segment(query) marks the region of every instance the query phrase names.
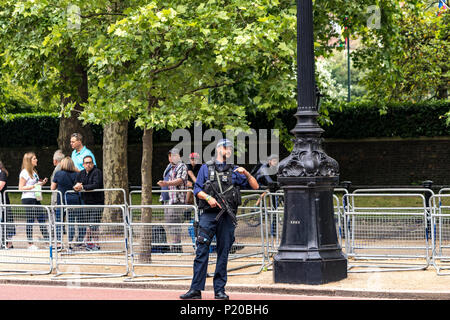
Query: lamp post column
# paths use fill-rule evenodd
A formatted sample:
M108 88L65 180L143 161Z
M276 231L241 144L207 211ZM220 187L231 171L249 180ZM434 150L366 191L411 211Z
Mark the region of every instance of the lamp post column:
M340 280L347 277L347 261L338 242L334 218L333 191L339 180L339 164L324 152L321 146L323 129L317 123L318 112L317 107L318 97L315 82L314 59L313 13L312 0L297 0L297 72L298 108L296 113L297 123L291 133L295 136L293 152L279 164L278 181L285 194L285 209L281 242L277 253L274 257L274 283L321 284Z

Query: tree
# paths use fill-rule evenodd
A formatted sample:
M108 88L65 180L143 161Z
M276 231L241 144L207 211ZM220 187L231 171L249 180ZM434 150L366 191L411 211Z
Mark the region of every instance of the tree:
M362 81L368 91L368 98L382 102L405 101L419 101L433 99L444 99L448 97L447 90L450 79L448 65L448 57L450 53L449 37L450 33L448 11L438 15L437 6L431 7L429 1L409 1L402 4L398 2L387 5L385 1L380 1L382 17L380 28L376 29L364 28L360 30L363 48L354 53L355 65L366 72Z
M16 79L23 84L35 84L44 104L59 98L61 115L57 145L68 155L72 152L69 142L72 132L81 132L84 137L84 145L90 145L94 142L90 127L82 123L79 117L89 96L89 69L87 48L86 44L93 43L102 32L106 32L106 27L114 21L108 11L119 10L116 2L94 1L84 3L84 8L90 16L81 20L81 12L75 1L1 1L0 15L2 38L0 43L5 49L4 58L7 69L16 75ZM105 188L122 188L128 191L127 150L127 123L123 121L105 125L104 130L103 167ZM123 203L122 193L106 192L104 201L108 204ZM107 221L120 219L111 215L106 209L104 214Z
M84 122L101 124L107 129L111 123L120 123L134 119L137 126L143 128L142 191L142 204L151 204L152 131L164 128L171 130L190 126L197 119L205 125L228 129L247 129L249 124L245 120L246 113L262 110L272 119L285 110L296 108L296 3L292 1L266 0L190 1L173 0L137 1L66 1L45 0L38 2L30 0L15 1L0 0L1 9L2 41L7 64L13 70L23 70L30 75L20 75L25 82L30 79L39 84L42 92L51 96L59 92L67 113L75 111ZM316 56L328 56L333 49L329 44L330 38L340 36L331 23L340 22L343 15L352 15L354 26L365 24L367 18L364 9L373 1L361 0L356 2L315 0ZM66 14L68 4L76 5L79 13L68 20ZM276 126L284 130L286 141L290 140L284 125L277 119ZM150 211L144 211L142 222L150 222ZM149 246L143 246L143 252L149 253ZM28 32L14 36L19 30ZM149 241L148 232L144 240Z
M0 47L4 61L2 68L7 73L14 76L14 81L25 87L34 85L44 105L50 103L53 99L57 98L63 106L72 105L76 107L61 117L58 141L58 145L67 155L71 150L69 143L71 133L81 131L86 138L88 143L92 143L92 133L89 127L83 127L77 116L82 110L81 104L87 101L88 92L87 81L87 73L85 57L78 55L72 44L69 33L63 27L66 23L65 11L61 10L53 5L49 5L49 1L18 1L0 0Z
M97 123L135 119L136 125L143 128L142 191L142 204L151 204L152 135L154 130L190 127L196 119L208 126L214 125L223 129L248 128L244 113L264 109L272 119L281 111L295 107L296 82L295 78L296 32L296 7L294 2L236 0L223 2L196 0L187 4L183 1L167 1L133 2L120 13L121 17L107 28L107 33L99 36L96 42L88 47L90 70L97 84L91 87L89 101L81 117L86 121ZM342 10L344 1L339 1L331 7L326 1L316 1L319 30L317 43L318 55L330 52L327 41L335 31L329 26L330 14L321 8L336 10L336 17ZM144 209L141 222L151 222L151 211ZM144 244L142 254L146 259L150 259L149 250ZM150 239L147 231L141 244Z

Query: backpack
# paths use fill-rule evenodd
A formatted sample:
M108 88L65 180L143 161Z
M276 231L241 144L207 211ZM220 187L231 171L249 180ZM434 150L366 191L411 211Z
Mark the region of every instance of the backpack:
M162 226L156 225L157 226L152 226L152 244L154 243L158 243L158 245L152 245L151 248L151 252L154 253L165 253L170 251L170 246L168 245L161 245L161 243L167 243L166 233L164 228Z

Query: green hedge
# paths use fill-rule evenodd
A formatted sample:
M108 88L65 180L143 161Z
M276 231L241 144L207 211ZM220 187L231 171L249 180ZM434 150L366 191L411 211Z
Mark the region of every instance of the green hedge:
M57 113L24 113L22 114L9 114L0 116L0 147L45 146L56 146L59 128L59 117ZM140 143L142 139L143 130L134 127L134 122L130 120L128 134L128 143ZM101 145L103 140L103 130L101 126L97 125L91 125L94 138L94 144ZM168 131L162 130L154 133L155 141L170 141L171 135Z
M46 146L57 145L56 140L58 135L59 121L58 115L50 113L30 114L10 114L1 116L0 123L0 146L3 147L38 146Z
M378 105L368 102L355 102L349 103L343 102L336 104L327 106L328 112L328 117L332 124L325 124L321 126L325 131L323 135L324 138L342 139L359 139L377 137L400 137L404 138L423 137L450 136L450 127L446 125L446 118L445 114L450 111L450 100L411 104L391 104L382 109ZM249 117L253 129L266 128L272 128L274 125L274 121L267 121L266 116L262 113L258 113ZM289 110L280 115L281 120L290 131L295 126L296 122L294 115L297 110Z
M380 108L376 105L371 103L342 103L329 108L329 118L333 124L321 126L325 129L324 137L340 139L358 139L374 137L400 137L404 138L423 137L450 136L450 127L446 125L446 113L450 111L450 100L413 104L392 104L385 107L385 112L380 112ZM0 147L31 146L52 146L57 145L59 122L58 114L53 113L41 113L37 114L9 114L0 117ZM268 121L264 113L248 116L252 128L256 129L265 128L273 128L273 121ZM130 120L128 143L141 143L142 130L134 127L134 122ZM280 115L281 119L289 130L295 126L296 120L293 115L296 110L289 110ZM154 140L160 142L170 142L171 135L166 129L154 133ZM101 126L93 125L93 129L95 144L102 144L102 130Z
M411 138L416 137L425 137L450 136L450 127L446 125L446 118L445 114L450 111L450 100L445 101L436 101L424 103L396 104L390 104L381 112L379 106L369 103L344 103L333 110L330 110L330 120L334 123L330 126L324 127L325 131L324 137L346 139L350 138L393 137Z

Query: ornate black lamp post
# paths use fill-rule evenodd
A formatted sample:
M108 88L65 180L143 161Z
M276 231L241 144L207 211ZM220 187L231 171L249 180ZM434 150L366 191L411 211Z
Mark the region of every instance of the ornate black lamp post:
M321 149L321 135L323 131L317 123L318 112L316 103L318 98L315 85L314 66L313 11L312 0L297 0L297 34L298 62L297 72L298 84L298 109L295 115L297 122L295 128L291 131L295 136L295 144L292 153L285 159L280 162L278 174L278 181L285 194L285 207L282 238L278 251L274 258L274 283L321 284L347 278L347 261L338 242L334 219L333 196L333 190L339 179L339 164Z

